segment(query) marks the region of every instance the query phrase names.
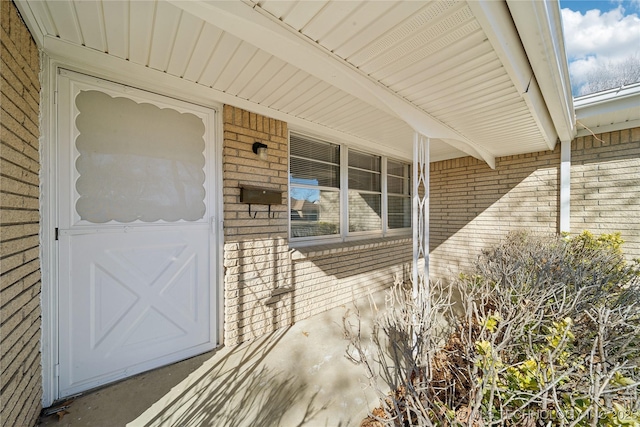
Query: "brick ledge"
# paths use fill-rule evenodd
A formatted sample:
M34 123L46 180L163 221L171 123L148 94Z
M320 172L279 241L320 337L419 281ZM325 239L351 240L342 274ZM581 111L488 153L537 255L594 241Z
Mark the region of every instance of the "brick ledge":
M385 246L395 245L412 242L412 236L394 236L390 237L368 239L346 242L333 243L327 244L291 248L291 260L297 260L321 256L331 255L354 251L377 248Z

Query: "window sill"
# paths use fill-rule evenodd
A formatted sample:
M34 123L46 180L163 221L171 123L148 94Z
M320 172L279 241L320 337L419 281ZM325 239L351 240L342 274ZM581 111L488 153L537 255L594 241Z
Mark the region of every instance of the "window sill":
M310 246L292 247L291 260L298 260L322 256L342 254L348 252L376 248L404 243L411 244L412 240L411 234L380 238L366 239L347 242L339 242L326 244L322 244Z

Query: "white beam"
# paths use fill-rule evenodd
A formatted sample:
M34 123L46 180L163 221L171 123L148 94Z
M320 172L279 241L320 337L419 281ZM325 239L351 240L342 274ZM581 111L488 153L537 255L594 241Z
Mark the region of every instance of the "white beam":
M457 148L472 156L486 161L491 167L495 167L495 156L453 129L412 104L337 56L278 20L253 3L214 1L191 1L169 0L174 5L241 39L354 96L386 112L393 114L403 120L420 133L445 140L455 140L459 142Z

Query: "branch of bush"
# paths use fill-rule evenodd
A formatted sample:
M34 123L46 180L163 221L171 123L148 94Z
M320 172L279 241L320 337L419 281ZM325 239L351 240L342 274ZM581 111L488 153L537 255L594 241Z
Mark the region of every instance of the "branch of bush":
M362 338L358 315L344 325L351 342L348 354L352 361L365 367L371 383L380 394L380 405L363 424L383 426L517 426L534 426L538 423L582 427L602 425L619 426L640 426L640 262L625 260L619 233L595 237L587 232L574 236L539 236L520 232L511 234L500 244L481 253L472 274L462 274L450 284L432 283L420 289L417 296L406 285L397 284L388 293L385 311L376 319L370 341Z

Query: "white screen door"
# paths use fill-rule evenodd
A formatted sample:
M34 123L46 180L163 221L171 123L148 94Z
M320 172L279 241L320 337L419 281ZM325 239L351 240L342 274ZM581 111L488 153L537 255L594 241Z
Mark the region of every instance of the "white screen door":
M58 282L58 399L207 351L216 346L216 309L212 248L213 173L209 169L213 162L214 110L61 70L58 80L58 243L59 247Z

